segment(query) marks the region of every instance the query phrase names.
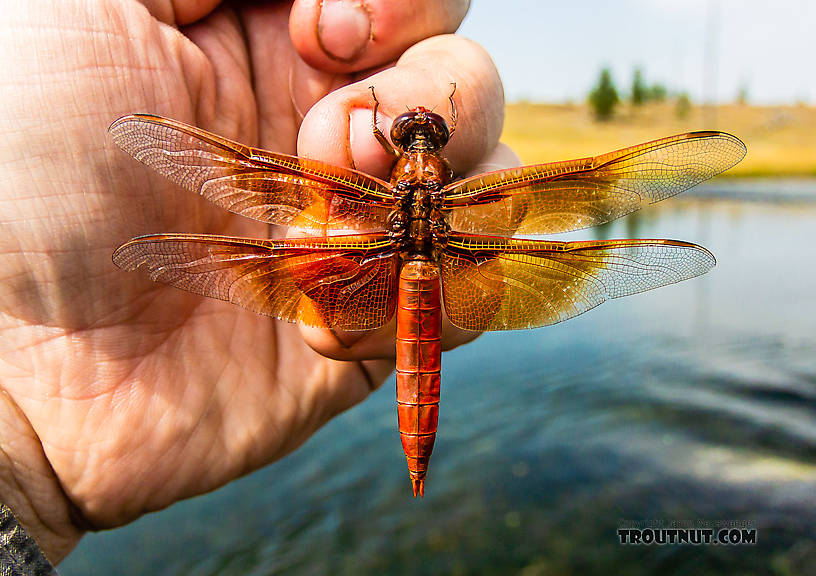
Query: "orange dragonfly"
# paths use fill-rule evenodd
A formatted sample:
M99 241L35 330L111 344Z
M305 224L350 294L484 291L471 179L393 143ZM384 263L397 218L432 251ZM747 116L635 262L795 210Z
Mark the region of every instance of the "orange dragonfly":
M455 128L456 110L450 95L451 126L439 115L420 106L395 118L388 140L377 126L377 101L372 87L374 136L396 160L389 182L346 168L249 147L173 120L141 114L122 117L109 128L119 147L176 183L227 210L263 222L295 228L314 235L276 240L193 234L159 234L136 237L116 249L112 261L126 271L144 267L154 281L232 303L278 319L319 327L354 331L378 329L396 316L396 368L398 425L415 496L424 494L424 482L436 435L440 389L442 307L453 325L471 331L509 330L542 327L572 318L610 299L641 292L701 275L716 264L713 255L701 246L680 241L632 239L572 242L522 239L515 236L553 234L603 224L681 192L734 166L747 152L741 140L724 132L706 131L681 134L589 158L506 169L457 180L441 152Z

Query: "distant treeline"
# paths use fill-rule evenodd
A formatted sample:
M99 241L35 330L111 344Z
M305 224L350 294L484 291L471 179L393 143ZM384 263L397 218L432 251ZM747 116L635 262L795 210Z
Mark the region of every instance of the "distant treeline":
M618 105L621 101L609 68L603 68L596 84L588 96L588 101L597 119L602 120L608 120L613 116ZM641 69L637 68L634 72L629 97L629 101L632 106L640 106L649 102L664 102L668 97L668 92L665 86L659 83L654 83L647 85ZM685 117L689 112L691 104L688 94L683 92L672 96L676 103L676 112L679 117Z

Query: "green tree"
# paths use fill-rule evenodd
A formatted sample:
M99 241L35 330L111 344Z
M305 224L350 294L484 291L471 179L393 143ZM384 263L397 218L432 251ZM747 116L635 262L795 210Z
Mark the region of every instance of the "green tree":
M647 101L648 97L647 89L643 80L642 72L640 68L636 68L634 72L631 91L631 103L635 106L639 106L643 104Z
M647 94L648 100L656 102L662 102L666 99L667 93L666 87L662 84L658 83L654 83L649 89Z
M687 93L683 92L677 98L676 102L675 113L678 118L683 119L687 117L690 111L691 107L691 102L689 97Z
M608 120L613 114L615 108L619 101L618 94L608 68L602 68L598 82L589 95L589 102L597 119L602 120Z

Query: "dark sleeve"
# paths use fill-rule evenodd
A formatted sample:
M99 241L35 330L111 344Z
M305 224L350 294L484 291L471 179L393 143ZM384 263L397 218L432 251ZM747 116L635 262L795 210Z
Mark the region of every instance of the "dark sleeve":
M0 576L59 576L54 567L50 564L37 544L19 523L8 506L0 503Z

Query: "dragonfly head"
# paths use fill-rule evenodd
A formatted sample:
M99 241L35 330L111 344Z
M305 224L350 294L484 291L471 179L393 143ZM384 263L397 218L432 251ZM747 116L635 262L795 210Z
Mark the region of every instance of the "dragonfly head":
M413 150L438 150L446 145L450 136L450 132L446 122L443 117L422 107L418 107L400 115L394 121L390 133L392 142L402 151Z

